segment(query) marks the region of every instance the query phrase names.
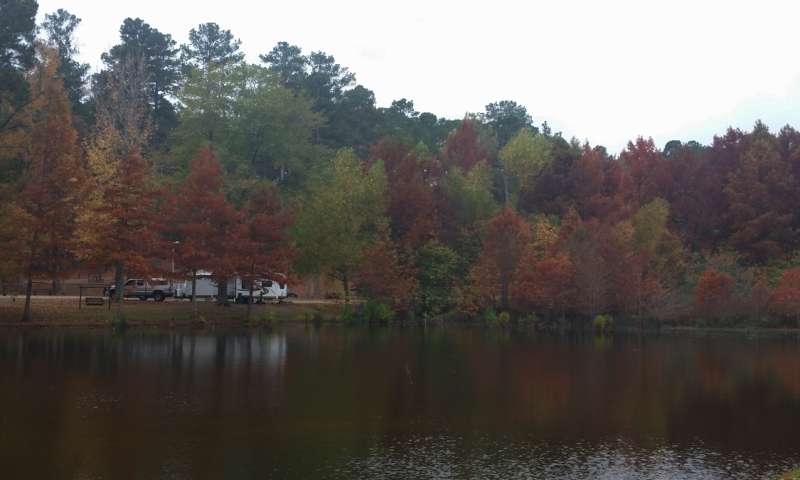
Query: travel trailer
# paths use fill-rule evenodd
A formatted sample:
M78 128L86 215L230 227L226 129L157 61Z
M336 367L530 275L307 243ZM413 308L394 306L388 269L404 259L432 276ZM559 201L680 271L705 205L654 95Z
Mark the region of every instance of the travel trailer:
M279 300L288 297L288 289L286 283L267 279L258 279L253 282L253 297L252 301L260 303L266 300ZM212 298L217 296L218 290L218 284L213 278L211 272L199 271L196 280L196 298ZM240 277L229 278L227 285L227 294L229 299L233 299L238 303L248 303L250 296L250 285ZM189 279L175 284L175 298L192 299L192 281Z

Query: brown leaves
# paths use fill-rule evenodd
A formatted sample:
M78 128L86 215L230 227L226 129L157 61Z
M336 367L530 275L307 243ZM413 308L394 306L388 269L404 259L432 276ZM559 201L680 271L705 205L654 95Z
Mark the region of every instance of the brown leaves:
M733 296L734 279L730 274L718 271L712 267L708 267L701 275L695 293L695 308L697 313L711 319L716 319L724 317L730 313L732 296Z

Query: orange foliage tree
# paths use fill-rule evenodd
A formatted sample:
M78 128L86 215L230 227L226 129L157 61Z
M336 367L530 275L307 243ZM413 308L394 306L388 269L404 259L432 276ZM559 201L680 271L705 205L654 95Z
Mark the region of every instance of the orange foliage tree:
M157 231L157 198L155 190L148 186L150 174L149 166L139 153L132 152L110 165L114 173L105 178L92 177L92 185L97 185L98 196L89 203L81 218L81 256L90 263L97 265L113 265L115 270L115 295L119 309L122 305L124 274L134 273L141 275L155 270L154 260L162 243Z
M392 239L407 248L418 248L433 236L436 230L436 203L431 179L426 175L433 165L433 159L425 158L402 143L388 139L381 142L373 148L371 155L372 162L383 161L387 176L388 198L387 212L390 222Z
M725 316L730 312L731 302L733 295L734 280L732 276L724 272L720 272L712 267L708 267L701 275L698 282L695 293L695 308L698 314L702 315L709 318L720 318Z
M474 288L486 293L492 299L499 298L502 309L508 308L510 295L510 287L525 252L529 247L531 239L529 226L521 216L514 210L510 208L505 208L490 219L486 227L481 254L471 274L471 278Z
M476 165L482 161L488 160L488 154L485 147L481 144L476 127L476 122L466 117L461 123L456 131L449 136L444 147L444 156L448 167L452 166L456 166L460 168L462 172L468 172Z
M288 276L292 257L294 252L289 244L287 230L292 222L292 217L282 204L276 188L272 187L262 187L251 193L243 211L245 224L243 234L238 244L233 247L241 252L239 259L241 263L239 274L244 278L249 280L250 288L250 300L253 296L253 281L264 275L268 275L272 277ZM248 317L249 319L252 301L248 301Z
M416 270L403 261L398 253L396 245L390 239L384 239L377 242L365 251L363 260L356 274L356 279L358 290L364 297L390 305L394 308L403 311L408 311L411 307L417 290Z
M13 253L24 257L25 299L22 321L29 321L33 278L36 271L45 272L57 277L68 258L67 252L74 247L73 243L78 207L80 203L85 176L76 142L77 134L73 127L68 98L61 78L56 74L59 64L56 52L46 48L39 48L40 62L30 78L30 88L35 99L31 107L30 128L25 157L28 162L23 189L17 199L18 210L14 217L17 221L18 235L25 237L24 251Z
M218 301L225 302L227 298L227 280L237 272L237 268L244 263L241 258L242 250L237 247L246 236L247 232L240 213L227 200L223 192L222 168L210 148L202 148L195 156L190 165L190 172L185 181L179 187L172 203L170 225L167 231L179 242L175 255L176 268L192 280L192 300L194 313L197 314L197 304L195 295L197 274L199 270L210 270L218 285Z
M574 285L575 267L567 254L561 253L546 257L538 260L531 249L525 256L511 286L511 294L515 305L521 308L543 309L552 314L557 313L564 314L567 308L571 306L574 301L575 289Z

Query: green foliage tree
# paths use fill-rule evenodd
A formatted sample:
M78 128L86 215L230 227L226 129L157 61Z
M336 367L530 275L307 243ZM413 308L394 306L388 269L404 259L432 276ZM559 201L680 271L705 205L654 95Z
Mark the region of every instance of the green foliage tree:
M311 182L295 227L295 239L299 253L298 267L304 273L326 273L342 282L346 300L350 300L351 280L362 260L365 250L377 240L387 228L386 212L386 178L382 162L377 162L366 171L352 150L344 149L339 152L321 177Z
M227 173L245 179L254 175L284 184L300 185L313 160L320 156L320 149L312 144L313 133L322 123L321 116L312 111L310 102L304 95L295 95L287 88L281 85L277 77L266 69L255 65L240 64L235 66L214 64L207 72L195 69L180 94L181 103L185 106L180 115L181 122L172 139L172 152L169 164L163 168L167 171L185 171L189 160L198 148L210 146L223 156Z
M458 169L450 170L443 180L442 190L448 204L449 210L447 217L443 220L455 224L456 228L462 228L479 223L489 218L497 208L497 204L491 192L491 175L486 162L482 162L465 174Z
M553 150L551 142L547 137L526 128L521 130L511 138L498 154L504 170L505 199L508 203L511 196L516 196L522 186L526 185L553 162Z
M244 53L240 51L241 40L235 39L230 30L222 30L218 24L212 22L200 24L197 28L192 28L189 33L189 43L182 45L180 49L181 53L181 60L189 71L196 68L207 74L210 68L237 65L244 61Z
M261 61L267 64L269 70L277 75L282 84L289 88L295 93L299 93L303 90L305 80L307 77L307 69L309 62L308 58L302 54L302 50L299 46L292 45L286 42L279 42L269 53L260 55Z
M481 115L483 121L490 125L496 136L500 148L504 147L517 132L522 129L528 129L535 133L538 131L533 125L531 117L524 106L520 105L513 101L505 100L488 104L485 109L485 113Z
M667 223L669 215L669 204L663 199L657 198L640 208L632 218L632 222L634 230L634 244L638 250L650 253L654 253L665 233L667 233Z
M176 43L170 34L164 34L139 18L134 19L126 18L120 28L120 42L101 56L106 69L93 77L96 95L104 92L105 77L108 71L115 69L118 65L136 57L141 58L146 74L146 85L153 124L153 134L151 140L154 147L160 147L167 138L168 134L177 125L177 116L176 109L170 99L177 93L180 85L181 69Z
M90 64L78 62L77 57L80 52L75 40L75 32L81 22L80 18L63 9L58 9L55 13L46 14L42 27L51 46L57 49L60 61L59 74L62 78L70 101L72 113L87 124L89 112L85 103L87 77Z
M450 248L436 240L432 240L421 247L416 253L416 264L418 275L418 287L416 297L416 303L422 314L427 317L432 317L444 313L455 303L454 292L459 264L458 255Z
M8 129L17 128L18 115L22 108L29 100L29 90L25 78L25 72L33 66L35 59L34 39L36 32L35 18L38 7L36 0L0 0L0 135Z
M310 168L311 164L321 151L312 144L313 134L322 124L322 117L312 111L311 103L306 97L293 95L291 91L279 84L276 78L263 68L255 66L246 66L234 107L236 114L233 123L233 134L231 150L249 169L261 177L270 178L284 184L291 180L296 187Z

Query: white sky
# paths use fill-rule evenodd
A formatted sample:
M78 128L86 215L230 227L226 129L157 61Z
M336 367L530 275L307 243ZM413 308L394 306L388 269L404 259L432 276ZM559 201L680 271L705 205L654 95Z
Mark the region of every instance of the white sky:
M381 107L402 96L414 101L416 109L454 118L482 110L491 101L511 99L526 106L537 124L545 120L557 131L618 151L637 135L652 136L660 148L669 139L708 141L730 125L749 129L759 117L775 130L789 122L800 127L800 62L798 58L800 2L791 0L729 1L705 0L615 0L481 1L409 0L394 2L346 0L236 1L139 0L132 2L88 0L39 0L41 15L63 7L83 19L78 35L82 59L97 68L100 54L118 41L118 29L125 17L139 17L183 44L191 27L212 20L240 37L250 62L282 40L301 46L305 52L322 49L356 73L358 82L373 90Z

